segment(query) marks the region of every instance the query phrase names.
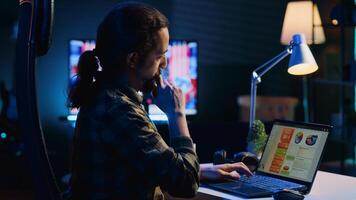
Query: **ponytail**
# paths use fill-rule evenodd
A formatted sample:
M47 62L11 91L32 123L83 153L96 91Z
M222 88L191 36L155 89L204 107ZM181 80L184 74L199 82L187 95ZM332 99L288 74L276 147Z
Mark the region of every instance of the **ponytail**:
M95 76L98 70L99 66L98 59L95 55L94 51L90 50L86 51L80 56L78 64L78 72L75 78L75 82L71 87L69 93L67 106L70 108L79 108L83 105L88 103L92 99L94 94L95 94L93 86Z

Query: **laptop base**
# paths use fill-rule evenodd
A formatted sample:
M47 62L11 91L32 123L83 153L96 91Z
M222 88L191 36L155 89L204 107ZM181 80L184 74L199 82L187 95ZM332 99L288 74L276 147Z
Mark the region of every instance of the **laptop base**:
M240 196L249 198L262 197L271 197L273 193L272 192L261 188L255 187L249 184L242 183L236 182L227 182L223 183L211 184L206 185L211 188L232 194Z

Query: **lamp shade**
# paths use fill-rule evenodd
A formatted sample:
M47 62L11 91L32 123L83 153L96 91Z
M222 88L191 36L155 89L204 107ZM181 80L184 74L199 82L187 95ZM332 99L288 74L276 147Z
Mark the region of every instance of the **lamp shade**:
M311 1L296 1L288 3L284 18L282 31L281 38L281 43L288 45L290 41L290 39L294 34L301 33L305 34L307 44L320 44L325 42L325 36L319 12L317 6Z
M306 40L304 34L298 34L294 35L292 40L293 46L288 68L288 73L294 75L304 75L309 74L315 72L318 68L318 66L307 44L306 45Z

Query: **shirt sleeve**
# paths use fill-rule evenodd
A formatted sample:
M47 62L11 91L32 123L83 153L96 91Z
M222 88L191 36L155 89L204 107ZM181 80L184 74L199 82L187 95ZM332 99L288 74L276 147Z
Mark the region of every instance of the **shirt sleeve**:
M124 105L117 109L112 109L109 114L113 116L112 122L109 127L118 135L112 142L115 150L126 156L140 176L144 177L149 180L153 180L165 191L174 196L188 198L196 195L199 185L199 164L196 152L193 147L192 138L181 136L172 139L170 147L166 144L151 121L148 118L147 114L141 108L134 106L128 106Z

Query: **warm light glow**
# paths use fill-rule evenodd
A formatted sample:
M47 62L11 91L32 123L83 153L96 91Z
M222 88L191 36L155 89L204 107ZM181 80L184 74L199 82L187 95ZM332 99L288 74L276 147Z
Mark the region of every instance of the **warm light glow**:
M299 33L303 33L306 37L307 44L320 44L325 42L325 36L319 12L317 6L313 5L312 1L299 1L295 2L289 2L286 10L283 25L281 37L281 44L289 44L290 40L294 34ZM314 43L313 40L313 24L312 22L314 18ZM314 17L313 19L312 12L312 8L314 8Z
M288 73L294 75L304 75L309 74L315 72L318 68L319 67L315 64L306 64L302 63L304 64L300 64L292 66L288 68Z
M334 19L332 21L333 26L334 25L338 25L338 20Z

